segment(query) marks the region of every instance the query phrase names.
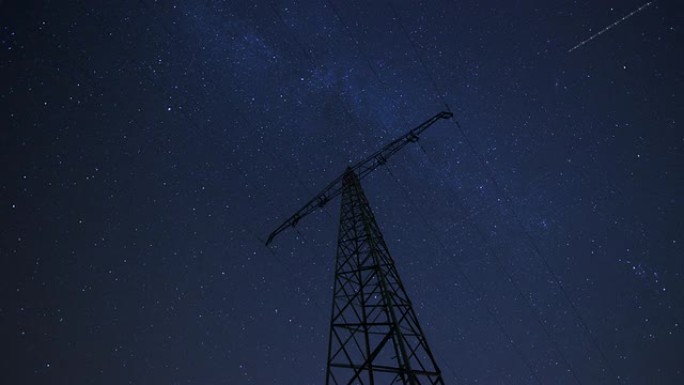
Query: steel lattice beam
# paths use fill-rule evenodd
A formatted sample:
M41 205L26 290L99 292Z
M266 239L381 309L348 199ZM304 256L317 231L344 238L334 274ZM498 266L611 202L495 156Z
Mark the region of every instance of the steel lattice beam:
M359 176L352 168L348 168L342 179L342 196L334 288L326 376L326 385L361 384L379 385L400 384L444 384L438 367L430 350L410 301L361 186Z

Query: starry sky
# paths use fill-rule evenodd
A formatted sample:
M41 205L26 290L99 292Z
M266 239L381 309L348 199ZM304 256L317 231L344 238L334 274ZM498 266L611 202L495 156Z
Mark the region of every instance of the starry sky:
M644 1L458 1L264 0L248 1L0 1L0 163L0 254L2 258L0 325L4 349L3 384L322 384L324 379L340 199L279 235L269 249L262 244L268 234L349 165L439 112L450 108L455 119L437 123L362 183L447 384L682 384L684 373L684 5L674 0L656 0L627 18Z

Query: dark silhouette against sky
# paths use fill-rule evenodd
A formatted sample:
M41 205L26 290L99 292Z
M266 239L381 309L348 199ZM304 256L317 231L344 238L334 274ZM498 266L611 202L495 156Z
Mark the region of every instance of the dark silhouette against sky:
M137 1L0 1L0 114L1 118L0 251L2 262L0 325L4 350L2 384L322 384L324 377L339 208L339 198L264 246L267 235L346 168L440 111L450 109L454 120L438 122L362 183L447 384L684 384L684 30L684 7L678 1L359 1Z

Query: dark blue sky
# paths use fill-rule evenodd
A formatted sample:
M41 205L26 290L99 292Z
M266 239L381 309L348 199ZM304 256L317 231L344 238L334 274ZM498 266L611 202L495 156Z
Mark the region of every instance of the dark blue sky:
M0 327L6 359L2 362L3 384L321 384L324 378L339 200L278 237L269 251L261 242L278 225L345 168L448 106L462 127L445 120L428 129L417 146L409 146L364 181L364 187L447 384L684 384L684 94L684 7L676 1L655 1L623 21L619 20L646 3L639 1L383 1L275 1L235 2L138 0L53 2L0 1L0 114L1 118L0 253L2 260ZM571 49L615 22L609 29L575 49Z

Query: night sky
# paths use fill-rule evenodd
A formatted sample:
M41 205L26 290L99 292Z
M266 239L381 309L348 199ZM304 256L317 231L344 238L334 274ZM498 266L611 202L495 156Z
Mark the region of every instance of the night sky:
M439 121L362 183L447 384L684 384L684 6L678 1L378 1L89 1L0 1L0 163L0 212L2 384L322 384L324 379L340 199L279 235L269 249L262 244L267 235L349 165L444 109L453 111L455 119Z

